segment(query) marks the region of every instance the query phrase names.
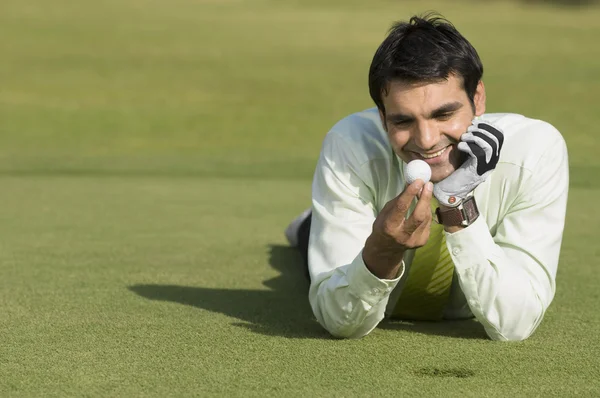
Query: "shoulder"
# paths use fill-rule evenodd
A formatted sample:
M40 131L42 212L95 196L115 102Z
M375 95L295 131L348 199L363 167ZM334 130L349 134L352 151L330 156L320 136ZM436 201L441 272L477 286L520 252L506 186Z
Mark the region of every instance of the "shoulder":
M386 132L383 128L377 108L371 108L366 110L349 115L338 122L333 126L324 139L323 148L324 152L329 147L335 147L336 151L345 153L348 152L361 164L378 159L388 159L392 157L393 152L389 143Z
M484 114L479 120L488 122L499 128L504 133L504 142L499 161L499 163L516 165L528 170L533 170L541 158L554 152L558 154L566 152L566 144L560 132L551 124L541 120L529 118L522 115L509 113Z

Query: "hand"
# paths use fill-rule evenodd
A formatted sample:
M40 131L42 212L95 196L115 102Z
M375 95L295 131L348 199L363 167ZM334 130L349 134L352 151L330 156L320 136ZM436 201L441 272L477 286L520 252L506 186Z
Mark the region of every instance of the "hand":
M386 204L374 222L372 233L367 240L363 252L363 259L367 267L373 274L381 279L391 279L396 278L405 250L423 246L428 241L432 218L431 209L432 187L431 183L424 184L420 179L412 183L399 195ZM419 194L419 200L412 214L406 219L407 213L413 200Z
M457 206L472 191L480 184L485 181L488 176L497 165L504 140L504 136L500 129L486 122L474 120L465 133L461 136L461 141L458 145L458 149L468 155L467 160L447 178L435 184L433 194L441 204L450 207Z

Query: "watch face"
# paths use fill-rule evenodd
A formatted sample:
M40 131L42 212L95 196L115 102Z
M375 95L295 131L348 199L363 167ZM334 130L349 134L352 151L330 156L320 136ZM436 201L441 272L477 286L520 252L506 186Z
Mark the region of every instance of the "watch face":
M437 222L446 226L467 226L473 223L478 218L479 214L477 207L475 203L475 198L472 196L461 202L458 206L442 212L439 208L436 211Z
M467 226L468 225L469 225L475 221L478 217L479 216L479 212L476 204L474 196L470 198L469 198L468 202L469 203L465 202L464 210L463 210L465 218L468 222Z

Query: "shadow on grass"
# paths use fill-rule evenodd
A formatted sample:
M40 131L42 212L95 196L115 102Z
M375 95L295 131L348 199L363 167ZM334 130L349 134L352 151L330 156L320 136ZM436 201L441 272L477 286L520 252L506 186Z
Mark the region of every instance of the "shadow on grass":
M130 290L141 296L152 300L167 301L188 305L223 314L244 321L233 324L264 335L292 338L311 338L315 339L330 338L330 336L315 320L308 302L308 282L304 274L301 256L295 248L278 245L270 245L270 265L282 274L263 283L270 291L258 290L218 289L187 286L150 284L129 286Z
M378 325L378 329L391 330L400 330L429 335L433 335L450 337L468 339L489 339L482 325L474 319L467 319L465 320L450 320L439 322L414 322L390 320L385 320Z
M260 290L220 289L174 285L144 284L129 286L130 290L143 297L153 300L174 302L224 314L242 321L233 323L233 325L245 328L256 333L272 336L281 336L289 338L305 338L322 339L331 337L314 319L307 297L309 284L305 275L301 257L297 250L288 246L273 245L269 247L269 264L281 274L262 283L272 290ZM486 339L483 327L473 319L469 320L434 322L409 322L390 320L385 320L377 327L386 330L403 330L423 334L462 338Z

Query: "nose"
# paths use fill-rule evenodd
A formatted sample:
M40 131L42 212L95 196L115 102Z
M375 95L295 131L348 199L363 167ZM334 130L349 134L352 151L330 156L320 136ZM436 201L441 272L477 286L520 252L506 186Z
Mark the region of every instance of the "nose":
M422 121L417 125L413 135L413 139L415 144L421 149L425 151L433 149L437 144L439 142L440 134L436 126L428 121Z

